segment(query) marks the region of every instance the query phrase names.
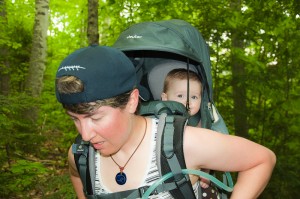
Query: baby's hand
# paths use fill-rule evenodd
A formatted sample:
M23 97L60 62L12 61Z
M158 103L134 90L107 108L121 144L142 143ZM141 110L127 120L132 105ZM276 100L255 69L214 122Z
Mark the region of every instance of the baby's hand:
M203 188L208 188L210 184L210 180L202 177L200 179L200 186ZM200 169L204 172L208 173L211 171L208 169Z
M203 188L208 188L210 183L210 180L209 180L205 178L201 178L200 182L200 186Z

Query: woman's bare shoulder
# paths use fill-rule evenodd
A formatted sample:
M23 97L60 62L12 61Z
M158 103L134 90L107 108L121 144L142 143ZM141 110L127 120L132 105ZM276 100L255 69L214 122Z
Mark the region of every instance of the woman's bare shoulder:
M273 152L267 148L250 140L237 136L224 134L210 130L201 128L190 127L186 127L184 138L184 152L187 164L195 168L207 168L216 170L235 171L246 169L250 167L258 164L274 156Z

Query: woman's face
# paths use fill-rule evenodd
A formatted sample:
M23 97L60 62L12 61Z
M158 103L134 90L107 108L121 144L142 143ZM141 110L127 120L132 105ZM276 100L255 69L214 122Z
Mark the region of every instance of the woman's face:
M127 109L113 108L108 106L104 106L99 108L91 114L76 114L69 112L68 113L73 120L78 131L81 135L84 141L89 141L95 149L100 151L104 155L109 155L118 151L126 141L129 136L131 128L131 124L130 115L126 110Z
M103 106L99 108L92 113L88 114L78 114L70 112L67 112L73 120L78 131L81 135L84 141L89 141L95 149L99 151L103 156L107 156L111 154L116 153L123 145L127 143L132 132L133 126L133 118L139 102L139 93L138 89L134 89L131 93L125 108L115 108L108 106Z
M131 134L133 126L132 127L133 122L134 114L137 108L139 100L139 93L137 89L134 89L130 95L127 105L123 109L119 108L115 108L108 106L103 106L99 108L92 113L88 114L78 114L70 112L67 112L73 120L78 131L81 135L84 141L89 141L95 149L99 151L103 156L107 156L111 154L116 153L128 140Z

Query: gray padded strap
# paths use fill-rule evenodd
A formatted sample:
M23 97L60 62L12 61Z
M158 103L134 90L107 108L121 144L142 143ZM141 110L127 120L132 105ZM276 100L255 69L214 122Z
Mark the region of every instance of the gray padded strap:
M87 158L86 156L82 154L79 158L79 171L81 179L86 179L86 175L87 163ZM82 180L84 191L86 194L86 182L87 184L86 180Z
M174 147L173 143L174 135L174 124L173 126L174 121L174 117L172 116L167 116L166 119L165 131L164 136L164 144L163 142L164 149L164 153L166 157L170 167L175 177L179 174L181 174L181 167L179 164L179 162L175 153L174 152Z
M96 178L95 174L96 176L95 161L95 150L90 144L89 146L89 155L88 153L89 159L88 157L89 164L89 168L90 176L92 187L93 193L95 193L95 176Z
M187 183L189 180L189 176L187 175L182 174L182 169L179 163L177 156L174 151L174 130L175 132L174 123L174 116L167 116L166 119L164 132L163 136L164 136L163 140L163 144L164 148L163 147L165 157L167 158L167 161L172 173L173 173L175 182L174 182L179 190L183 193L184 193L184 197L190 199L195 198L195 195L193 191L191 191L189 183Z
M158 169L160 176L162 176L161 163L161 150L162 136L164 129L165 123L165 119L167 115L166 113L162 113L159 118L159 119L156 138L156 159L158 167Z

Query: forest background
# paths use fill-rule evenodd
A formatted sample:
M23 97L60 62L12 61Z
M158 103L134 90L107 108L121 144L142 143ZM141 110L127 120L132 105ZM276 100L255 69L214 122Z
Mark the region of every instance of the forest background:
M75 198L67 172L67 151L77 133L72 122L65 114L61 106L56 100L54 90L55 73L61 61L74 50L96 42L102 45L112 45L122 31L131 25L139 22L169 19L181 19L190 23L200 31L210 47L214 92L214 100L231 133L248 138L272 149L277 155L277 164L269 184L260 197L266 199L297 198L300 187L300 152L299 132L300 128L300 66L299 46L300 40L300 2L296 0L186 0L179 1L163 0L90 0L86 1L70 0L0 0L0 173L0 198Z

